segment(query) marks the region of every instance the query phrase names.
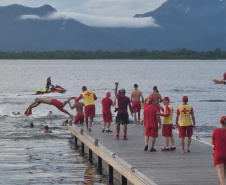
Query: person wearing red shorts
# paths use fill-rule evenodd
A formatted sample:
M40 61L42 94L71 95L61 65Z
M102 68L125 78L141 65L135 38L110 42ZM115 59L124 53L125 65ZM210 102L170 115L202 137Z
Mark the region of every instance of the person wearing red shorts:
M134 118L136 125L139 124L140 124L140 115L141 105L140 98L142 99L142 103L144 103L144 99L141 91L139 90L138 89L138 85L136 84L134 84L134 89L131 94L132 109ZM138 122L137 120L136 111L138 114Z
M79 124L83 124L84 122L84 115L83 108L85 104L82 102L76 102L76 100L73 106L72 106L69 101L69 105L72 111L75 107L77 115L76 116L73 123L76 124L81 123Z
M160 150L164 151L168 151L170 150L172 151L176 149L176 147L174 145L174 138L172 133L173 119L173 109L172 105L169 104L170 100L169 97L164 97L163 100L163 104L166 106L164 110L160 105L160 108L162 111L164 113L159 115L163 117L163 118L162 136L166 137L165 138L165 147ZM169 149L169 139L170 140L172 145Z
M83 86L82 89L83 93L77 98L74 100L77 102L81 99L83 98L84 99L85 107L85 116L86 128L85 130L91 131L91 127L93 120L93 119L95 116L95 100L97 100L97 98L94 92L90 90L89 89L88 91L86 86ZM88 123L88 118L90 117L89 126Z
M53 105L59 109L60 111L65 113L69 115L72 120L73 120L74 117L70 114L67 110L63 109L66 104L72 99L75 97L72 97L70 98L64 102L62 102L56 99L42 98L37 98L36 97L35 102L32 103L25 112L24 114L29 115L30 115L32 111L31 109L36 107L40 104L46 104Z
M191 152L190 151L191 138L193 134L193 129L195 129L195 121L194 112L192 106L191 106L187 104L188 100L188 97L184 95L182 99L183 103L177 110L176 123L176 128L179 128L179 138L181 138L181 142L182 152L180 153L184 154L185 152L184 146L185 142L185 137L188 137L187 142L187 152ZM180 127L178 124L179 118L180 116ZM192 122L191 120L192 117ZM193 121L193 126L192 124Z
M213 131L212 137L211 144L215 146L213 148L214 152L214 164L216 167L218 172L218 176L220 181L220 185L225 185L226 171L226 116L224 116L220 118L221 128L218 128Z
M147 106L144 110L144 114L142 124L144 123L146 129L145 130L145 146L144 151L147 151L148 149L148 145L149 137L151 137L151 145L150 152L155 152L156 150L154 147L156 140L156 139L158 136L158 129L162 128L161 127L161 121L160 116L159 109L155 106L158 101L157 100L153 98L149 98L149 102L150 106Z
M111 93L109 92L107 92L106 95L106 97L102 99L102 109L103 121L103 125L102 132L106 131L105 130L106 124L107 126L106 132L113 132L110 129L110 127L112 120L111 106L115 106L116 102L116 98L113 102L110 98Z

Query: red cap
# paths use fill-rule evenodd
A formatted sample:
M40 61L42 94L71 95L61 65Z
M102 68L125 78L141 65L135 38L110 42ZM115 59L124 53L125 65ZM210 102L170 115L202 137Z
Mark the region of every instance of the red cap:
M222 116L220 120L221 122L225 122L224 121L226 118L226 116Z
M110 97L111 93L109 91L108 93L107 91L106 96Z
M188 102L186 101L188 101L188 97L187 96L183 96L182 101Z
M165 97L161 100L166 100L170 101L169 97Z
M157 100L153 98L149 98L148 101L150 103L154 101L155 101Z

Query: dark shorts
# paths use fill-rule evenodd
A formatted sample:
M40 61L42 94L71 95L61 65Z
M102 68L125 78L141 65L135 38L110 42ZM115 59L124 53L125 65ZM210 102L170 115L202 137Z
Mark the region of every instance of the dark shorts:
M129 117L128 113L118 113L116 118L117 122L121 123L120 122L123 124L129 124Z
M107 123L105 122L109 123L112 122L112 113L110 112L102 112L104 122Z
M156 138L158 137L158 127L146 127L145 132L145 136Z
M88 118L86 117L94 118L95 116L95 105L89 105L85 106L85 117Z
M180 126L179 129L179 138L191 137L193 134L193 126L191 125L189 126Z

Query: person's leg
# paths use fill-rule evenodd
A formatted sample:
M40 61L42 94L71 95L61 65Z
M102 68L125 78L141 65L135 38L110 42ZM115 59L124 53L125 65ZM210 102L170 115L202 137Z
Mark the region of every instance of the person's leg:
M116 125L116 135L118 135L119 137L120 129L120 122L117 122Z
M187 151L190 152L190 147L191 141L191 137L188 137L187 142Z
M170 139L172 146L175 146L174 141L174 137L170 137Z
M111 124L111 122L108 122L107 125L108 130L109 129Z
M103 128L107 127L106 126L106 122L103 122Z
M220 185L225 185L225 175L224 168L224 164L220 164L216 165L216 167L218 172L218 176L220 181Z
M136 126L138 124L137 121L136 113L135 110L133 114L134 115L134 119Z
M154 147L156 141L156 138L153 138L152 136L151 141L151 148L155 148Z
M73 121L74 118L67 110L63 109L60 110L70 116L70 117Z
M181 138L181 142L182 152L180 153L184 154L185 153L184 146L184 142L185 138Z
M92 121L93 123L93 118L90 117L89 127L91 130Z
M165 137L165 147L167 147L168 149L169 145L169 137Z
M149 136L146 136L145 134L145 146L148 146Z
M124 137L128 136L127 135L127 124L123 124L124 129L123 127Z
M86 127L87 130L88 128L88 117L85 117Z
M140 111L138 111L138 124L140 124Z

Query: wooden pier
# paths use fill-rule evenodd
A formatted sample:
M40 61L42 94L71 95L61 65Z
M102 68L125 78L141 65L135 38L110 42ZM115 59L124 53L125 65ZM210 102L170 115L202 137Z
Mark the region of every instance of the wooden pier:
M121 133L119 141L114 139L115 133L115 125L114 122L111 126L112 133L106 132L102 133L102 124L92 124L92 132L84 131L84 125L68 125L69 130L73 136L76 145L80 145L83 153L88 152L90 163L97 163L99 172L105 174L109 175L109 182L112 183L117 180L119 184L125 185L130 184L139 185L143 184L148 185L218 185L219 183L216 167L213 164L213 150L211 145L200 141L196 139L193 139L191 144L190 153L181 154L180 140L177 133L175 131L174 134L175 144L177 148L175 151L170 151L164 152L160 149L164 147L164 137L161 136L161 130L159 130L159 136L157 139L155 146L157 152L144 151L144 129L142 125L128 124L128 140L123 140L122 127L121 128Z

